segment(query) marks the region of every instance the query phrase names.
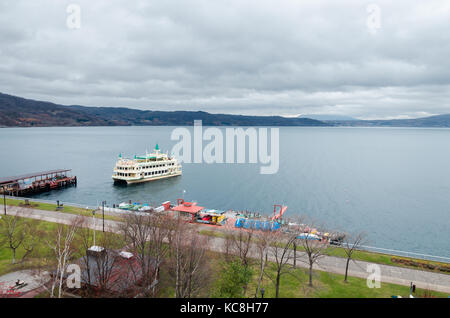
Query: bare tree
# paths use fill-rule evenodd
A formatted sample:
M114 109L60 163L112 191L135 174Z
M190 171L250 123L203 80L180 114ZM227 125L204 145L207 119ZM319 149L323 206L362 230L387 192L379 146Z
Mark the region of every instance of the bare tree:
M248 270L251 264L255 246L254 241L254 235L256 231L252 228L235 228L229 230L227 234L229 242L229 252L234 256L238 258L246 271ZM245 295L247 291L247 285L243 286Z
M175 298L190 298L197 295L200 290L206 285L208 268L208 263L205 254L207 249L209 237L200 235L186 223L180 220L175 220L176 224L171 243L171 248L173 256L170 271L175 276Z
M268 271L265 272L266 276L271 279L275 286L276 292L275 297L278 298L279 296L280 280L283 275L291 272L293 268L291 263L293 256L293 250L292 248L294 240L296 240L297 235L290 234L277 231L272 234L273 239L269 247L269 254L274 260L274 269L275 275L271 275Z
M225 231L224 240L222 245L221 246L221 254L224 258L226 262L227 262L231 261L234 256L231 254L231 250L232 240L233 240L231 235L229 235L227 231Z
M328 247L328 242L326 238L318 236L312 233L310 229L304 226L300 226L297 231L295 238L296 245L301 247L304 252L305 253L301 253L306 257L300 257L299 259L307 264L309 269L309 286L312 287L313 285L312 281L313 275L313 267L324 254L325 251Z
M83 271L82 281L86 287L86 291L89 295L93 295L95 290L95 296L102 296L111 295L114 288L117 292L116 280L111 279L116 272L118 253L113 249L120 244L118 235L108 231L97 233L96 245L102 248L104 250L99 253L88 253L89 249L94 245L93 238L93 230L86 226L82 228L78 232L77 238L79 239L81 248L81 253L86 255L82 257L81 264L84 270Z
M22 247L25 253L22 255L21 262L22 264L28 257L32 256L35 251L36 246L40 243L45 234L43 230L40 229L39 225L40 221L33 219L29 219L25 222L24 227L25 239L23 242Z
M78 230L77 236L82 254L87 253L87 251L93 244L93 230L90 229L86 220L84 220L83 226ZM86 291L89 296L93 294L93 290L92 286L94 278L92 274L92 270L91 263L87 255L82 258L80 266L84 269L81 279L83 283L86 287Z
M241 228L236 228L234 229L230 229L227 234L229 238L230 242L230 249L231 253L239 257L244 267L246 268L250 265L251 259L251 250L253 246L253 241L255 230L250 228L249 229Z
M343 248L346 255L346 265L344 282L347 282L349 264L355 250L359 249L360 247L364 242L366 236L364 233L360 232L353 235L346 234L343 239L343 243L342 241L341 246Z
M69 225L57 224L50 237L47 241L47 244L50 248L54 257L56 258L56 265L57 265L51 287L50 296L55 298L55 289L58 285L58 292L57 297L60 298L63 294L63 285L64 275L68 266L68 262L73 256L76 249L73 243L77 231L83 223L83 216L78 216L71 221Z
M168 216L154 213L149 215L135 214L129 214L124 217L124 222L118 227L123 236L128 247L136 257L140 265L138 270L130 266L136 285L141 285L140 294L148 296L155 296L161 266L168 252L169 248L168 242L172 240L171 236L173 232L173 228L172 219Z
M257 287L255 293L255 299L259 295L261 288L261 284L263 279L265 267L267 264L268 255L269 251L269 247L273 244L274 238L274 234L270 231L259 231L255 233L255 241L258 258L259 271Z
M6 244L7 248L11 249L13 255L12 258L12 264L16 264L16 252L18 248L22 245L26 237L25 233L24 228L25 219L16 215L12 216L8 215L9 216L3 216L0 220L0 233L1 245Z

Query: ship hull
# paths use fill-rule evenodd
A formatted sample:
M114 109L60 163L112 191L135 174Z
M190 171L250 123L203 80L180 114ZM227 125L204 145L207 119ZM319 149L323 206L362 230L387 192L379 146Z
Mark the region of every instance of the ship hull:
M120 183L133 184L138 183L149 182L164 179L174 177L181 176L182 173L180 172L178 173L174 173L174 174L158 176L149 178L145 178L128 180L121 179L113 177L114 182L116 183Z

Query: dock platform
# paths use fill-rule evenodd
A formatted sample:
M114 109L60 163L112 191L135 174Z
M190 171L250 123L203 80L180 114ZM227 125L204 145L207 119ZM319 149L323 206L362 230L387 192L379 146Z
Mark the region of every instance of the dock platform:
M0 177L0 193L15 196L22 196L28 194L37 193L69 186L73 186L77 184L77 176L70 176L71 169L58 169L56 170L52 170L27 174L23 175L7 177Z

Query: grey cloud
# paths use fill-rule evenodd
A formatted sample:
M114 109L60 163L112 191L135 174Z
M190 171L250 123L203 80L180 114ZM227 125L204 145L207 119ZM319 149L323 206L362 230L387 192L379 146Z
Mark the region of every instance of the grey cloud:
M376 34L371 34L366 25L368 4L360 1L277 1L259 0L205 1L195 0L135 1L115 0L77 1L81 8L81 30L71 30L66 27L66 8L72 1L41 0L35 1L17 0L0 3L0 91L21 96L60 103L105 106L124 106L145 109L173 110L177 109L198 110L227 113L292 115L310 113L337 113L366 118L415 117L429 114L450 113L450 60L450 4L446 1L375 1L381 10L381 27Z

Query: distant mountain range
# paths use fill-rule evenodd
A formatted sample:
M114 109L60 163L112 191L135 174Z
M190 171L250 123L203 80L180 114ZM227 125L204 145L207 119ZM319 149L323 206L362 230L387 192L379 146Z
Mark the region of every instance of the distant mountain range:
M300 118L306 118L315 119L321 121L341 121L358 120L354 118L349 116L341 115L337 115L317 114L307 114L305 115L301 115L297 117Z
M67 106L46 102L27 99L0 93L0 127L38 127L61 126L129 126L133 125L176 126L193 125L194 120L202 120L203 125L232 126L342 126L375 127L450 127L450 114L414 119L382 120L360 120L344 116L313 115L309 118L303 116L291 118L276 116L253 116L222 114L213 114L201 111L161 111L139 110L127 108L105 107Z
M317 120L306 118L289 118L278 116L253 116L218 114L213 114L201 111L145 111L126 108L104 107L65 106L52 103L32 100L0 93L0 127L34 127L57 126L106 126L157 125L161 126L168 125L180 126L187 125L193 125L194 120L202 120L202 125L233 126L329 126L331 125Z
M441 128L450 127L450 114L444 114L442 115L438 115L427 117L412 119L405 119L383 120L330 120L324 121L333 126L370 127L416 127Z

